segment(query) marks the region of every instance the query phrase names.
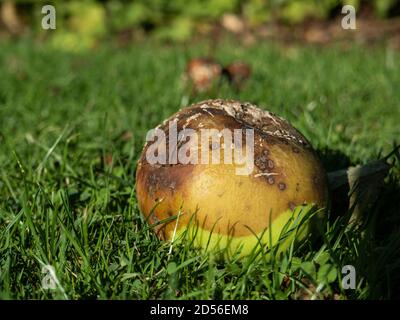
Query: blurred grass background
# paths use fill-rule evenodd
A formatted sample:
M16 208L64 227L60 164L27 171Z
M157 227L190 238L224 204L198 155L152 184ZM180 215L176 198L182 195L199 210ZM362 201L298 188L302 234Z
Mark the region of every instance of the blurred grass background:
M51 37L51 41L56 47L79 50L94 46L99 39L103 39L116 34L128 35L134 38L142 38L151 35L155 38L167 41L185 41L191 39L194 35L209 34L214 28L216 24L222 25L231 31L240 33L244 29L257 28L270 23L280 23L286 25L294 25L316 20L321 21L329 21L341 15L341 8L347 4L353 5L358 13L380 19L386 19L398 17L400 13L400 0L242 0L177 0L173 1L165 0L85 0L81 1L73 0L62 1L22 0L3 0L1 6L0 28L4 37L8 34L14 35L33 34L39 37ZM53 4L57 11L57 30L50 34L41 28L41 7L46 4Z

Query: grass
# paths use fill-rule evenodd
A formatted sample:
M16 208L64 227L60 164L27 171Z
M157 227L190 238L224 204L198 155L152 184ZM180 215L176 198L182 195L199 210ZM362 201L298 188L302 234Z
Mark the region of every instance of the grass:
M222 261L213 255L202 254L184 244L172 245L157 239L139 213L135 193L135 166L147 131L177 110L189 98L179 81L188 57L208 54L207 44L173 46L145 43L122 49L109 45L87 53L73 54L56 51L44 45L23 40L1 43L0 64L0 298L31 299L161 299L285 299L292 298L381 299L400 298L400 219L398 202L400 191L399 164L392 168L378 199L369 214L368 222L360 226L348 226L349 212L340 212L337 218L325 220L323 238L269 260ZM307 137L318 151L328 171L341 169L351 164L362 164L388 153L399 140L400 102L400 54L384 47L333 46L324 48L297 46L286 47L262 43L248 48L227 41L216 48L215 55L224 63L240 58L252 64L255 74L239 94L224 84L219 92L196 97L192 102L215 96L251 101L285 117ZM352 264L357 270L356 290L346 290L341 287L342 266ZM59 282L57 289L47 290L42 288L43 265L53 265Z

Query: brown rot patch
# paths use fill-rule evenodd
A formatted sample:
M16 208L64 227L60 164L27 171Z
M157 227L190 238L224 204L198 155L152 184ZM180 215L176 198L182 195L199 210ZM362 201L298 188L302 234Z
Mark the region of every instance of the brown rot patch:
M258 157L257 157L255 161L255 165L262 171L266 169L268 165L268 158L267 160L266 156L262 155Z
M173 194L175 190L179 190L186 181L191 178L194 167L193 165L184 165L162 166L153 166L146 163L141 169L137 171L137 176L136 178L139 183L144 186L145 189L150 197L159 197L166 193Z
M281 182L279 183L278 184L278 188L282 191L286 189L286 184L282 182Z
M292 148L292 149L294 153L300 153L300 152L299 148L295 147Z

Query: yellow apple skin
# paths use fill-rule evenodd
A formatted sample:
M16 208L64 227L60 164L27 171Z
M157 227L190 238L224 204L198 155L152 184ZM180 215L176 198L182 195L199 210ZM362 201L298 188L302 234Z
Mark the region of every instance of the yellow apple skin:
M239 250L239 255L246 256L261 244L269 248L279 240L282 230L290 220L306 213L311 207L326 208L328 196L326 174L319 160L308 141L295 129L284 120L251 104L228 100L208 100L182 110L163 123L160 128L167 131L169 120L177 121L178 128L187 127L198 131L205 128L221 130L227 128L232 130L245 127L254 129L254 158L250 159L254 164L254 169L247 175L237 175L238 164L223 164L224 148L220 149L221 163L160 165L149 164L146 159L147 143L139 161L136 174L136 192L140 210L151 225L178 214L179 218L157 226L156 231L160 239L171 240L186 232L186 239L194 239L193 243L206 250L224 249L231 254ZM296 241L300 242L310 231L310 223L306 223L297 234ZM193 144L190 149L201 152L201 145ZM287 238L282 248L286 247L292 239ZM250 156L245 152L247 146L242 145L243 155Z

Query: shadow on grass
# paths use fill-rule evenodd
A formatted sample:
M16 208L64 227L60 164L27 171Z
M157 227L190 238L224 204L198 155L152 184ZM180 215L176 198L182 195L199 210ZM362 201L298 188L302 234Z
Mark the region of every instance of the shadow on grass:
M369 175L367 179L361 179L362 192L352 190L347 176L342 177L346 172L346 168L352 164L349 157L337 150L323 149L319 154L328 172L336 171L342 179L340 187L332 184L332 174L330 174L331 196L331 209L329 217L330 224L339 221L340 228L349 230L341 240L342 244L335 249L335 254L344 263L353 264L357 271L357 282L363 279L368 283L368 289L360 296L367 299L400 299L400 220L398 199L400 199L399 164L394 162L391 170L389 171L390 166L377 168L380 172L370 174L369 168L361 167L358 174L363 175ZM337 238L332 238L328 246L335 247ZM355 226L350 226L349 220L353 222L353 218L357 220ZM352 203L351 197L355 194L357 200ZM355 293L354 297L361 297ZM349 298L354 295L350 293Z

